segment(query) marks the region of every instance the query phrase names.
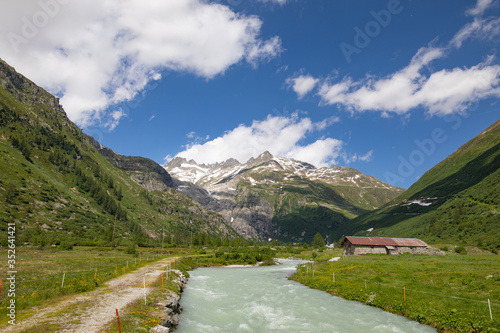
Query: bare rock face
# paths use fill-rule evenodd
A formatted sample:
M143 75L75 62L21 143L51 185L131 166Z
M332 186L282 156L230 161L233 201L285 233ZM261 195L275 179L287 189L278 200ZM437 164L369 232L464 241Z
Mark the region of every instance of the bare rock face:
M133 180L144 188L149 191L165 191L171 188L176 188L174 181L168 172L162 167L151 159L137 156L126 156L115 153L114 151L102 145L92 137L88 136L87 138L100 154L117 167L125 171L131 178Z
M46 91L38 86L34 83L15 71L16 70L0 59L0 86L13 95L17 100L26 105L44 104L49 106L66 120L68 120L67 116L61 105L59 103L59 99L50 94Z

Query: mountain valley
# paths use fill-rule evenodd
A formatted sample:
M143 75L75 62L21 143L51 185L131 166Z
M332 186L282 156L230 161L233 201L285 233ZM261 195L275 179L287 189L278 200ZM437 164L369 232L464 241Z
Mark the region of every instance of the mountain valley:
M418 237L429 242L445 241L475 244L487 249L500 248L499 210L500 122L498 121L425 174L407 190L395 187L348 167L338 166L316 168L311 164L284 157L274 156L268 151L243 163L234 159L212 164L202 164L176 156L165 167L145 157L119 155L85 134L70 121L56 98L16 72L12 67L0 60L0 188L1 204L0 220L4 231L9 222L19 222L20 238L25 244L59 244L63 240L73 244L111 244L118 243L155 244L167 237L169 243L185 243L188 235L193 235L198 244L209 242L208 238L245 238L255 240L309 243L318 232L330 243L336 242L344 235L364 235Z

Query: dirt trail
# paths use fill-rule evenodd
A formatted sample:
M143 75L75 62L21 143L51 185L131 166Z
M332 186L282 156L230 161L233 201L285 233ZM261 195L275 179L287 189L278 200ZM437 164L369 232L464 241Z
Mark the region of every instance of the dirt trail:
M89 292L65 297L60 301L45 307L27 310L33 313L28 319L16 322L16 326L0 327L1 332L21 332L26 331L35 326L53 327L55 332L79 332L83 333L100 332L106 327L109 322L116 319L116 309L122 314L127 305L139 299L144 299L144 291L148 294L152 292L152 288L144 288L144 278L146 278L146 286L155 280L174 258L167 258L114 279L107 281L104 286ZM49 329L43 331L53 331Z

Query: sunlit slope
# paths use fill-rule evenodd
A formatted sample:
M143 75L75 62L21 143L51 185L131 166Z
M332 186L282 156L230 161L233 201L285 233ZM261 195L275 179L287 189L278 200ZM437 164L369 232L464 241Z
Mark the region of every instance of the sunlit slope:
M420 179L398 198L379 209L355 219L350 227L345 229L345 234L366 234L390 236L418 237L430 242L439 241L450 241L478 245L487 248L500 247L500 121L497 121L487 129L471 140L426 173ZM370 227L376 229L370 233L366 232Z

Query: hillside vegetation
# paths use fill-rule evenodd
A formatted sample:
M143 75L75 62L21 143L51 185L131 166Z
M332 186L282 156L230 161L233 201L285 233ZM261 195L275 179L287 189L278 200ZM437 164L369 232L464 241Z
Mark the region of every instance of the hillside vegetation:
M497 252L500 247L500 122L498 121L426 173L413 185L396 199L379 209L364 215L354 220L350 227L345 229L345 234L371 235L399 237L417 237L430 242L447 242L474 245ZM373 233L366 232L370 228L374 228Z
M46 245L63 243L85 245L98 245L126 243L149 245L161 243L162 229L165 234L165 243L186 243L191 240L190 235L194 234L196 241L208 237L237 237L236 233L229 227L219 215L207 211L199 204L188 197L172 189L161 191L148 191L135 182L126 172L113 165L95 149L94 143L70 121L56 98L15 72L12 68L0 60L0 230L7 231L7 223L16 222L18 244ZM7 232L1 232L0 244L7 245Z

